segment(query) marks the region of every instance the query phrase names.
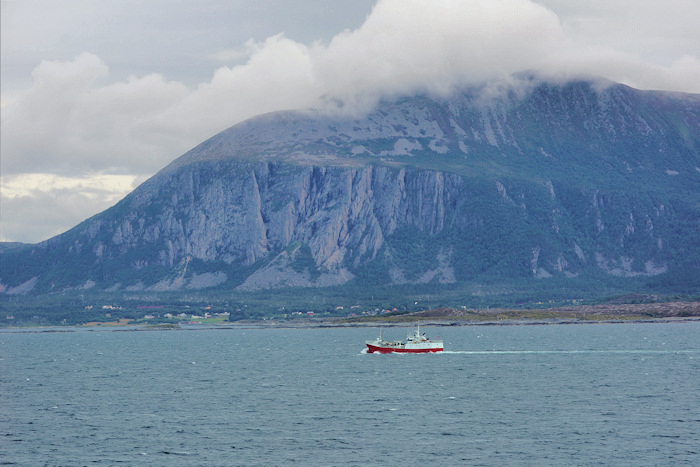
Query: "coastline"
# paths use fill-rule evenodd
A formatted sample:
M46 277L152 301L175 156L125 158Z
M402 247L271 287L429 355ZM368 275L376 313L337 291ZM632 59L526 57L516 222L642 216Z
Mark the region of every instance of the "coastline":
M668 302L664 303L640 304L588 305L547 309L474 309L462 310L446 308L394 315L365 315L353 317L337 317L299 318L284 320L246 320L226 322L218 324L184 324L176 325L142 324L51 326L24 326L0 328L0 333L124 332L254 329L370 328L383 327L412 327L418 322L425 327L477 326L583 325L588 324L628 324L679 323L700 322L700 302Z

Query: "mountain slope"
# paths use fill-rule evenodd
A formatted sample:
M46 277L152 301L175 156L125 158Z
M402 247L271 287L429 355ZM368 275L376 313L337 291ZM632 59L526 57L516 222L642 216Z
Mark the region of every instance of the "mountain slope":
M316 112L282 112L258 117L226 130L186 153L110 209L41 244L2 252L1 281L5 294L32 293L72 288L111 291L228 289L245 290L298 286L429 284L467 284L487 280L543 281L558 276L582 285L592 280L613 282L621 277L657 277L698 287L700 263L700 96L640 91L616 84L580 81L557 85L530 79L513 86L472 88L444 98L417 96L381 103L375 111L362 119Z

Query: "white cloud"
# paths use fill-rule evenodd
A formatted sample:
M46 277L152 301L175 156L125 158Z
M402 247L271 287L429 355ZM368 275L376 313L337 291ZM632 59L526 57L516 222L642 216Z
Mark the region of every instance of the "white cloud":
M581 3L561 0L470 0L380 0L360 28L340 32L328 42L302 43L281 34L225 49L219 47L207 53L210 59L238 63L213 70L210 80L191 86L156 73L114 79L108 64L97 54L85 52L70 60L45 60L33 69L31 88L2 95L2 163L3 184L13 174L43 173L83 179L95 172L116 175L152 173L209 136L254 115L281 109L317 107L342 101L348 110L361 111L371 107L380 97L420 91L443 93L455 86L500 78L522 70L540 70L555 76L598 75L638 87L700 92L700 53L686 47L678 56L663 55L665 61L651 61L633 50L627 37L644 37L644 31L670 32L672 20L652 21L659 2L641 1L637 4L644 19L633 23L641 30L614 32L611 12L632 18L636 10L626 2L594 1L587 17L579 12ZM39 199L20 196L5 204L3 224L19 215L17 200ZM675 1L688 10L685 15L674 13L673 18L690 16L699 11L685 0ZM679 19L684 37L697 37L686 20ZM55 187L53 193L79 193L79 187ZM31 235L11 234L5 228L5 238L28 239ZM120 9L120 24L124 24L128 9ZM101 204L85 210L89 214L103 208ZM79 195L87 207L90 196ZM100 18L108 17L102 9Z
M420 91L444 92L454 86L490 80L523 70L539 70L558 75L595 74L643 88L673 89L700 92L700 59L692 55L679 56L668 67L646 62L639 57L598 45L590 45L568 36L558 16L552 10L528 0L460 1L381 0L361 27L339 33L328 43L301 44L280 34L261 42L247 41L246 63L217 69L209 80L193 88L154 73L110 83L108 66L95 54L83 53L71 61L44 61L34 69L32 87L20 96L3 103L2 133L3 173L38 171L66 174L108 170L114 173L151 173L202 140L246 118L274 110L320 106L325 101L342 101L350 108L365 109L381 97Z
M94 198L99 196L102 192L112 202L115 196L123 196L132 190L138 177L134 175L123 175L93 174L82 178L64 177L51 174L33 173L2 177L2 197L6 200L35 196L39 193L49 193L59 190L72 190L77 191L89 198Z
M0 241L18 240L28 242L37 242L60 233L84 220L87 212L94 214L110 207L134 189L145 177L130 175L89 174L81 177L64 177L51 174L39 174L35 173L4 176L0 178L0 210L2 217Z
M46 172L66 175L94 171L108 170L125 173L153 171L153 164L173 155L166 153L173 148L173 141L180 142L177 134L168 131L166 148L162 147L161 130L157 124L157 116L184 97L189 90L179 83L167 82L159 75L150 75L139 78L133 77L121 83L105 83L108 73L108 67L95 55L84 53L71 62L42 62L34 71L32 88L2 108L2 156L3 174L36 172Z
M276 35L261 43L249 41L247 45L250 57L244 65L218 68L210 81L202 84L188 94L179 104L168 109L162 116L162 121L177 125L180 131L193 135L193 142L198 142L238 122L258 114L278 110L310 107L318 103L318 97L323 91L317 85L313 71L313 62L309 47L280 35Z
M540 68L542 59L553 52L563 37L556 15L548 9L529 1L517 0L493 0L477 2L452 1L424 2L417 0L386 0L378 3L365 23L355 31L347 31L336 36L327 47L319 46L315 48L315 69L327 93L336 98L351 102L379 96L407 93L417 90L443 92L456 85L472 83L498 78L526 69Z

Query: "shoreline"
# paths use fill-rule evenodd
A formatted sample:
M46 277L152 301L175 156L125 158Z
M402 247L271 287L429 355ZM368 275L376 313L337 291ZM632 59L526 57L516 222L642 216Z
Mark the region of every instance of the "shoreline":
M80 325L30 326L0 327L0 333L45 332L103 332L170 331L216 329L281 329L410 327L419 323L424 326L448 327L455 326L513 326L546 325L650 323L673 323L700 322L700 302L661 302L636 304L613 303L544 309L513 309L505 308L483 309L466 309L440 308L411 313L336 317L302 317L290 319L248 320L198 324L177 324L155 323L131 324L127 322L111 323L91 323Z
M414 327L420 320L420 325L426 327L458 327L481 326L546 326L612 324L655 324L688 323L700 322L700 316L670 317L627 319L549 319L539 320L517 319L491 320L468 320L440 319L412 320L388 322L380 321L337 322L346 318L331 318L326 321L284 322L233 322L222 324L189 324L165 327L156 325L84 326L62 326L12 327L0 328L0 334L35 333L111 332L148 332L214 330L258 329L358 329L383 327L396 328Z

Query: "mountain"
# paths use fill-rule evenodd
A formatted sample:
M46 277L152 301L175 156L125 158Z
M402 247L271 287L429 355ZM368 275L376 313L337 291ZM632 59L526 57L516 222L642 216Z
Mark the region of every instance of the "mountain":
M37 294L70 290L121 293L210 290L238 292L291 287L351 287L356 295L387 285L457 290L477 284L515 283L540 289L567 287L581 291L632 280L637 288L669 287L682 292L697 293L700 288L700 95L645 91L592 79L552 84L531 76L508 84L465 88L444 97L419 95L383 101L367 116L347 112L293 111L263 115L234 126L185 153L108 210L45 242L1 250L0 284L4 295Z

